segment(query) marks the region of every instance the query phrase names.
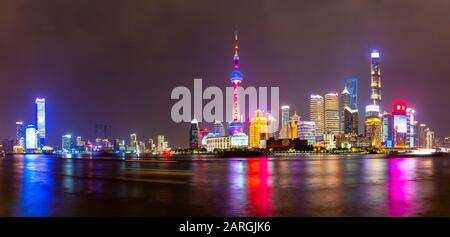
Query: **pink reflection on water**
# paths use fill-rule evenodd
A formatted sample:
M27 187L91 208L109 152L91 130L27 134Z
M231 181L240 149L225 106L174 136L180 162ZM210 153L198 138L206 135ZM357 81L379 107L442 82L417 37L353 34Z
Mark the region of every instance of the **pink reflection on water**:
M390 216L401 217L414 215L417 210L416 200L417 194L417 189L416 184L414 180L415 176L416 163L416 159L408 158L402 159L388 159L388 203L387 201L388 214Z
M249 207L249 216L272 216L272 193L270 179L270 175L269 160L266 158L258 158L256 159L248 159L247 163L248 167L247 176L247 190L248 188L247 196Z

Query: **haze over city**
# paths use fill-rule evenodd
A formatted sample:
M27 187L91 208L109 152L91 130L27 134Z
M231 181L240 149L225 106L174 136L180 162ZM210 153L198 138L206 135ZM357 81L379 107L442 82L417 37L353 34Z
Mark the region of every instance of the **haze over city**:
M449 2L427 0L427 6L419 5L420 1L344 1L334 2L268 1L191 1L187 3L176 1L75 1L41 1L37 2L1 1L0 9L0 77L3 87L0 104L4 112L0 120L0 137L14 137L15 121L34 122L34 99L45 96L47 104L47 128L48 144L59 145L62 134L71 133L91 138L96 123L112 124L113 137L128 137L131 132L143 138L164 134L172 146L187 146L189 124L176 124L171 121L170 110L174 102L170 97L171 90L179 85L193 88L193 78L202 78L205 86L217 86L223 88L230 86L228 76L233 64L233 36L236 25L239 31L240 70L245 74L242 86L280 86L280 104L287 104L303 118L309 119L309 95L342 91L346 78L358 77L359 103L360 112L369 103L370 87L370 51L375 48L380 49L383 85L382 96L382 110L390 110L396 101L405 101L416 110L417 120L430 126L440 138L450 134L447 91L450 86L448 63L444 59L450 58L450 33L445 30L450 22L448 12Z

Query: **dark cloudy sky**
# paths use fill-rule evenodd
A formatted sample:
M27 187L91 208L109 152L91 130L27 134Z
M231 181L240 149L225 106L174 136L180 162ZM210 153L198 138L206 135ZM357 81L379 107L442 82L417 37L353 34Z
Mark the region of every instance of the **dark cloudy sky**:
M144 0L71 0L1 0L0 5L0 109L0 137L14 136L14 123L18 120L32 123L35 97L45 97L48 102L48 136L52 145L59 145L61 134L68 132L86 137L92 137L95 123L108 123L113 125L113 134L117 137L126 137L135 131L141 139L165 134L171 144L186 145L188 137L187 124L173 124L170 117L171 106L170 93L174 87L182 85L193 87L193 78L202 77L205 85L229 86L228 74L232 68L233 32L236 24L240 33L241 68L245 76L243 86L280 86L282 104L288 104L304 118L308 119L308 94L342 90L345 78L359 77L360 111L369 100L369 53L372 48L380 49L382 57L382 83L383 107L390 109L396 100L404 100L417 109L417 119L428 124L439 136L450 135L449 89L450 85L450 0L405 0L303 1L299 0L283 1L257 0L253 1L169 0L160 1Z

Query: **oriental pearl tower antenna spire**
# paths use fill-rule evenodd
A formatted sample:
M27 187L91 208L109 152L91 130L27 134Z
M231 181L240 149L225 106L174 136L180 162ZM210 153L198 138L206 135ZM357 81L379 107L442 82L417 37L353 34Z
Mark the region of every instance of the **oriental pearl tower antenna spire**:
M234 63L234 67L233 70L230 75L230 81L232 82L233 86L233 120L230 125L230 134L233 135L236 133L242 133L243 131L243 126L240 117L238 91L239 86L243 79L243 75L239 70L239 55L238 48L239 50L238 41L238 34L236 29L235 34L234 58L233 56Z

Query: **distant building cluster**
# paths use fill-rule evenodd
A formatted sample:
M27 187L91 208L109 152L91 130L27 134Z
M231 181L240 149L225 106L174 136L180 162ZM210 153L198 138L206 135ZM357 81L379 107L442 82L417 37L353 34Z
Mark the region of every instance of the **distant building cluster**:
M243 79L243 75L239 70L239 59L237 39L237 33L234 54L234 70L229 74L234 90L233 120L225 124L220 121L214 121L214 129L208 133L206 128L200 128L198 121L194 118L191 123L190 134L190 148L194 150L205 149L209 152L239 148L244 148L274 150L286 150L291 149L300 150L365 149L402 149L448 147L450 142L448 136L443 143L436 138L433 131L423 123L419 123L415 117L415 110L403 102L396 102L391 111L382 111L382 97L380 52L374 49L370 55L370 99L371 103L365 106L363 129L359 129L358 90L358 78L351 78L346 80L343 90L339 93L331 92L324 95L312 94L309 99L309 120L304 120L295 112L291 114L289 105L281 105L281 121L277 121L267 112L257 109L247 123L242 122L239 110L239 100L237 89ZM278 128L278 123L282 123L280 129L274 132L271 127ZM248 136L245 132L244 124L248 125ZM224 129L228 125L228 132Z

